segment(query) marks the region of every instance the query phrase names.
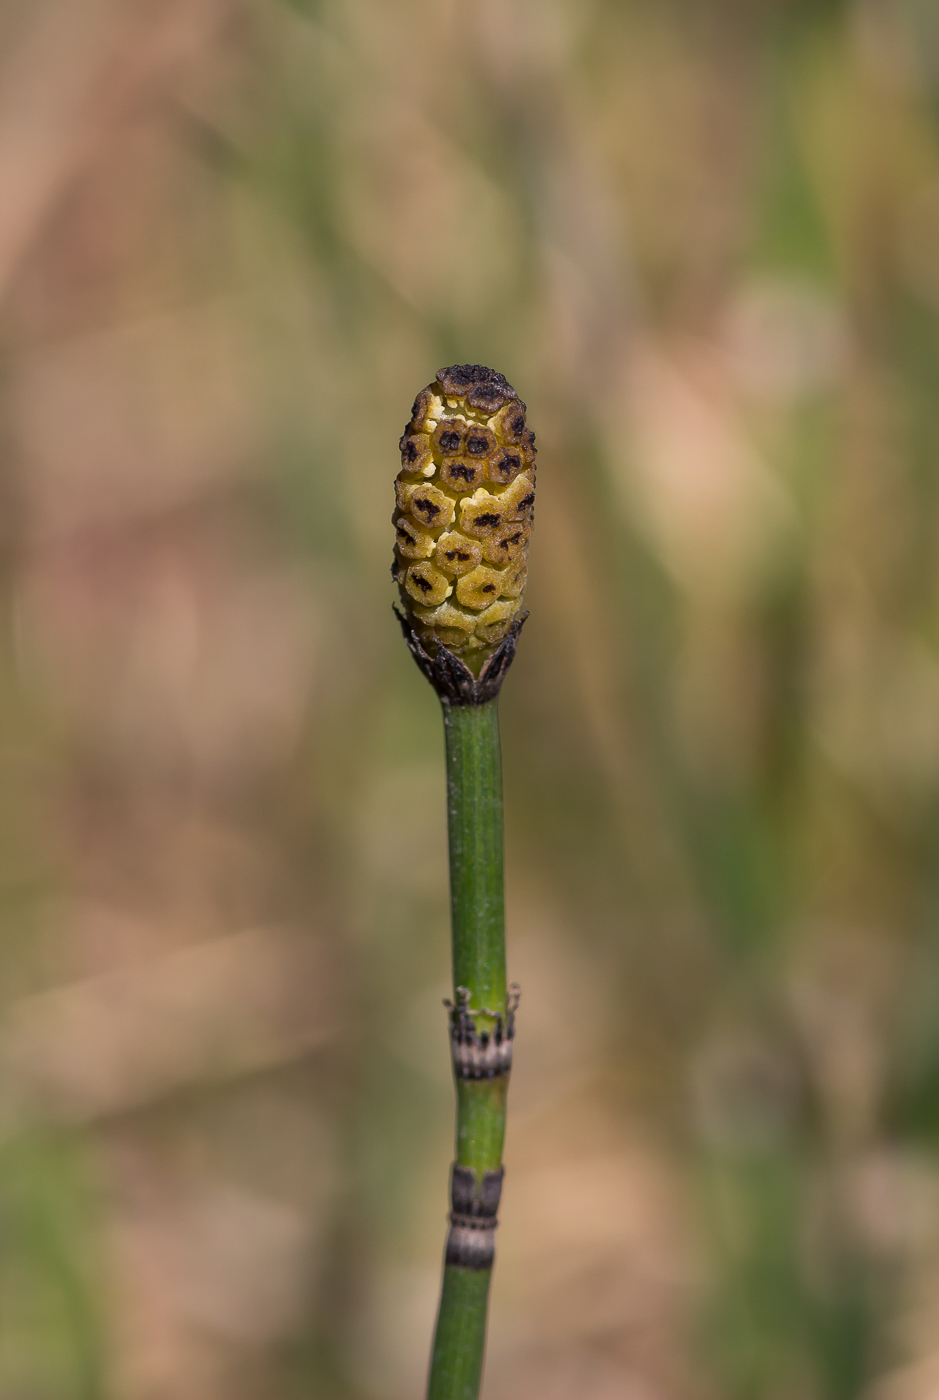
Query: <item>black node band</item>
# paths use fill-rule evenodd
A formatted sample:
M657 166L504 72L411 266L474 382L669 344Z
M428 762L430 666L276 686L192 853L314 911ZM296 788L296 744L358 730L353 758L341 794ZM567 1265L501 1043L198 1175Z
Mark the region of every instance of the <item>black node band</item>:
M485 1172L481 1182L473 1169L454 1163L451 1169L450 1196L452 1215L481 1222L495 1222L500 1201L505 1168L501 1166L498 1170Z
M451 1170L450 1196L451 1210L445 1257L447 1264L474 1269L487 1269L493 1266L495 1248L495 1233L498 1223L497 1218L505 1167L485 1172L480 1180L474 1170L454 1163Z
M482 1080L493 1079L511 1071L515 1026L515 1015L520 995L518 987L513 983L504 1012L470 1009L469 994L464 988L458 988L455 1003L445 1002L449 1012L452 1062L456 1080ZM478 1031L473 1017L487 1015L496 1023L491 1031Z
M494 1244L495 1222L490 1220L485 1228L469 1227L463 1224L452 1224L447 1237L445 1264L477 1270L491 1269L494 1261L495 1248Z

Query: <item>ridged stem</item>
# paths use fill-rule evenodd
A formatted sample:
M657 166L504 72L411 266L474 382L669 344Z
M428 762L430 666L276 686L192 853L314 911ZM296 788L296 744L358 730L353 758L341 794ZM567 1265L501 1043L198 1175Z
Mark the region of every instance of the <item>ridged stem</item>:
M446 746L454 1000L466 989L469 1008L505 1016L507 995L505 958L502 783L497 699L483 705L443 706ZM483 1267L446 1262L430 1369L428 1400L477 1400L482 1375L491 1262ZM504 1137L508 1073L487 1079L457 1079L456 1164L472 1171L478 1184L500 1169ZM487 1033L497 1026L494 1015L473 1016L478 1030Z
M454 988L466 987L473 1007L503 1010L506 998L503 850L503 810L501 760L497 699L481 705L443 705L447 768L447 792Z

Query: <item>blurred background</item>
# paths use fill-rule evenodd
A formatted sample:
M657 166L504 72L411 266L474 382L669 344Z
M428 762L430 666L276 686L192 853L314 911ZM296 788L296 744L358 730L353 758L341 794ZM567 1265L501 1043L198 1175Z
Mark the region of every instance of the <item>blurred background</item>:
M9 0L0 11L0 903L0 1400L410 1400L422 1393L443 1246L453 1115L443 1007L449 971L442 739L436 700L408 656L391 613L392 479L410 401L441 364L478 360L505 373L528 402L542 463L526 632L503 696L511 975L523 985L485 1400L936 1400L939 1381L939 10L930 0Z

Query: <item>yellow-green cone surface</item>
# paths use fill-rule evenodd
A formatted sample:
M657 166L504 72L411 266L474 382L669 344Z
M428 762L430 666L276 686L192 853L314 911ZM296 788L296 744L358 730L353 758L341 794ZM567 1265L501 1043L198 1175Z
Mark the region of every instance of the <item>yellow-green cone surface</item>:
M440 644L461 658L477 677L521 611L535 493L535 435L527 428L526 407L504 377L480 365L458 365L439 370L435 381L419 394L400 444L402 467L396 480L395 572L405 613L431 656Z

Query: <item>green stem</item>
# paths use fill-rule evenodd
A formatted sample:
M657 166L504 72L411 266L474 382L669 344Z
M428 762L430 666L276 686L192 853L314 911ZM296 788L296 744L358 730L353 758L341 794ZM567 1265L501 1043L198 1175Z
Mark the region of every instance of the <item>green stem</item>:
M507 997L505 957L502 784L497 699L482 705L443 706L446 745L454 994L455 1003L468 992L468 1008L476 1013L471 1019L480 1033L491 1033L506 1015ZM469 1265L452 1261L449 1241L431 1363L427 1400L477 1400L483 1363L491 1261ZM508 1072L470 1080L457 1075L456 1169L469 1169L479 1192L488 1174L500 1172L504 1137Z
M446 746L453 969L454 987L469 990L471 1007L502 1009L506 999L503 850L503 811L501 761L497 699L483 705L443 706Z

